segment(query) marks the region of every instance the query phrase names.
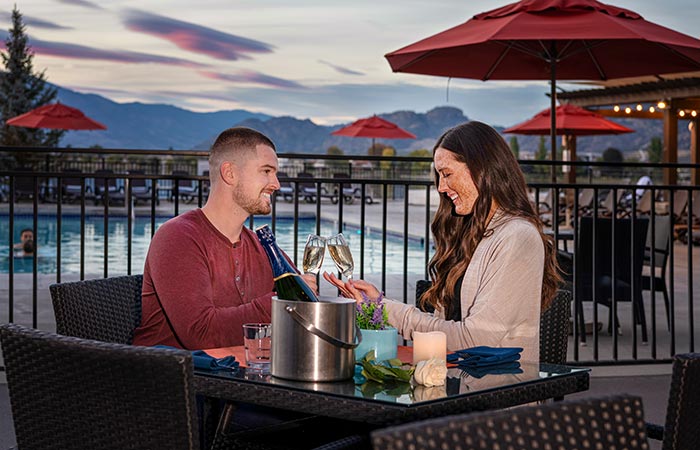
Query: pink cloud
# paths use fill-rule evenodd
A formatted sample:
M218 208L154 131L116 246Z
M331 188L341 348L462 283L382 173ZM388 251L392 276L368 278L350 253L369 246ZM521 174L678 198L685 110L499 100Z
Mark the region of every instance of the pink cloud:
M249 53L271 53L274 47L265 43L190 23L158 15L137 10L128 10L123 16L123 22L128 29L164 39L171 42L181 49L199 54L204 54L216 59L229 60L250 59Z
M116 62L141 64L146 63L152 63L185 67L194 68L205 68L211 66L183 59L144 53L119 50L106 50L75 44L60 42L50 42L29 38L29 44L35 54L73 59L102 60ZM4 48L4 41L7 36L7 32L0 30L0 46Z
M279 78L252 71L243 70L232 73L223 73L207 71L200 71L200 74L211 79L236 83L251 83L274 87L289 89L307 89L303 85L294 81Z

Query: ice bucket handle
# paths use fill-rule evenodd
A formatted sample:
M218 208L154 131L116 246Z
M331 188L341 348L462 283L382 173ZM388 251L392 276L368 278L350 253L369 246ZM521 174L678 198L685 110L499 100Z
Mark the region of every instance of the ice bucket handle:
M284 308L296 322L304 328L316 336L337 347L345 349L355 349L362 341L362 335L359 327L355 324L356 339L357 343L351 343L343 341L332 336L319 329L312 323L307 320L297 312L295 308L288 305Z

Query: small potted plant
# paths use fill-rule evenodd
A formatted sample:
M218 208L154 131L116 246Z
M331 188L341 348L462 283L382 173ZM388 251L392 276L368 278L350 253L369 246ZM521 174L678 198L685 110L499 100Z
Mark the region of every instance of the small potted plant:
M397 330L389 325L388 320L388 313L381 301L382 296L375 300L371 300L363 294L363 301L358 303L356 307L356 323L362 332L362 341L355 351L356 360L360 361L370 350L374 350L375 354L377 360L387 360L396 358L397 354Z

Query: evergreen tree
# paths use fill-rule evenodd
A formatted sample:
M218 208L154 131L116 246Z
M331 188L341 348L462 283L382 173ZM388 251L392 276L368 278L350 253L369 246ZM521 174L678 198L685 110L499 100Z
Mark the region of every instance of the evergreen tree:
M326 153L328 155L344 155L344 151L340 148L337 146L334 145L327 148Z
M545 136L541 136L540 135L538 148L535 155L535 159L538 160L546 160L548 156L549 152L546 145L546 141Z
M647 156L648 162L653 163L661 163L663 158L663 143L660 137L656 136L651 138L650 142L647 149Z
M516 136L512 136L509 143L510 147L510 148L516 159L519 159L519 144L518 140Z
M352 170L348 162L340 160L327 160L325 163L334 173L345 172L351 173ZM337 146L334 145L327 148L326 153L328 155L344 155L344 151Z
M34 55L29 45L25 27L21 14L15 6L12 12L12 25L5 43L6 51L0 52L5 72L0 74L0 121L2 125L0 132L0 145L11 146L57 146L61 136L66 132L62 130L46 131L39 129L9 126L4 122L11 118L53 101L56 97L57 90L48 86L46 80L44 71L35 74L32 62ZM27 163L26 154L17 151L18 163Z
M622 152L618 149L613 147L608 147L602 154L602 160L605 162L619 163L624 162L624 156Z
M383 151L387 146L387 145L380 142L375 142L369 147L368 151L368 155L373 156L382 156Z
M620 163L624 162L624 156L622 152L618 149L613 147L608 147L602 154L602 161L610 163ZM600 171L608 176L615 177L621 176L623 169L618 167L603 167Z
M431 163L426 161L424 162L414 162L410 163L412 172L419 174L429 174L430 172ZM407 156L414 157L424 157L428 158L432 157L432 151L425 149L419 149L410 151Z
M382 149L381 156L388 157L395 157L397 152L396 151L394 147L388 146L384 146L386 147ZM387 170L387 171L391 169L393 165L392 161L381 161L380 166L383 170Z

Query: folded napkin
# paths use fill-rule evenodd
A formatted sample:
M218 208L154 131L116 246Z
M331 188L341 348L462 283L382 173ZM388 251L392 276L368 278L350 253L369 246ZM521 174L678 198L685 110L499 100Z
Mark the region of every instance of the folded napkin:
M223 358L214 358L202 350L191 351L194 367L195 369L212 371L228 369L229 370L233 370L238 369L239 365L234 356L227 356ZM156 348L177 349L176 347L161 345L157 345Z
M486 367L519 360L520 358L520 353L524 349L517 347L503 347L497 348L485 346L479 346L467 349L459 350L447 355L447 362L454 363L461 367Z
M523 373L519 361L512 361L499 364L481 367L465 366L460 366L460 369L474 378L481 378L487 375L494 374L518 374Z
M215 358L200 350L192 351L193 364L196 369L205 370L212 370L212 371L225 369L234 370L239 367L239 363L236 361L234 356L227 356L223 358Z

